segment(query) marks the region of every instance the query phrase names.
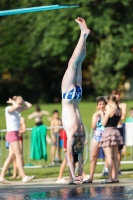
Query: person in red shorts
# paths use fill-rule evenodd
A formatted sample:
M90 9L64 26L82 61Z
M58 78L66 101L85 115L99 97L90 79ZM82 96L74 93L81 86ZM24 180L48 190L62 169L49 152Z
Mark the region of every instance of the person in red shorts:
M12 158L15 154L17 166L21 175L23 184L24 183L26 183L32 180L35 176L27 176L24 171L23 167L22 158L22 154L19 145L19 139L20 121L20 112L26 110L32 106L32 104L26 101L25 102L21 96L14 96L13 99L9 98L10 99L6 102L12 105L5 108L6 123L7 131L6 136L6 140L9 144L10 143L9 149L9 153L7 158L3 165L2 170L0 176L0 183L7 184L11 183L4 178L7 170L9 166L12 161Z
M60 167L60 170L58 178L56 182L57 183L64 183L65 181L64 177L63 179L62 176L63 178L63 173L65 169L65 168L67 165L67 161L66 156L65 156L63 161ZM67 149L67 138L65 130L62 129L60 132L61 139L63 140L63 144L64 152L66 155Z
M60 132L61 137L63 141L63 144L65 156L63 161L61 165L59 175L57 180L56 183L64 183L66 182L64 178L62 178L63 176L64 171L66 166L67 166L67 159L66 155L67 149L67 137L66 133L64 129L63 128ZM73 154L73 158L74 162L73 163L75 169L75 165L78 161L78 154ZM69 184L73 184L72 179L72 177L70 171L69 172ZM86 179L87 181L89 177L83 172L83 176L84 180L83 178L84 182Z
M20 125L19 138L19 142L20 150L23 156L23 135L26 131L26 123L24 118L22 117L20 117ZM13 157L13 176L9 177L12 179L13 178L17 178L17 179L21 178L20 172L18 176L17 177L17 172L18 168L17 167L16 159L17 158ZM22 155L22 160L24 166L24 159Z

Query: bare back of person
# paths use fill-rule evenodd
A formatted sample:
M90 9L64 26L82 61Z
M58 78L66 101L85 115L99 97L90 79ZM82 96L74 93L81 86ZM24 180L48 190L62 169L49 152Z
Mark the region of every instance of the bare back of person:
M112 90L112 94L114 94L115 95L117 99L118 105L122 110L122 115L117 127L120 128L122 127L122 121L125 120L126 116L126 111L127 107L126 103L121 102L121 90L119 89L114 89L116 90Z
M112 107L108 108L110 109L110 118L114 116L115 115L121 116L122 112L122 110L120 108L116 107Z
M40 107L41 106L36 106L36 111L29 115L28 118L29 120L33 118L34 118L35 122L37 126L42 125L42 118L44 115L49 116L49 112L45 110L41 110Z
M43 115L41 111L37 112L34 113L35 122L37 123L42 121L42 117Z

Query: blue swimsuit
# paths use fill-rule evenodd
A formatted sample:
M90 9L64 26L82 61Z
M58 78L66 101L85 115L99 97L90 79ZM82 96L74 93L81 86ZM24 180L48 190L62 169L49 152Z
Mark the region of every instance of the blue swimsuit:
M104 127L102 125L100 116L98 114L98 121L97 119L96 129L94 131L94 137L93 138L97 140L99 142L100 142L102 135L104 131Z
M73 89L65 93L62 93L62 99L81 99L82 95L82 88L79 86L75 86Z

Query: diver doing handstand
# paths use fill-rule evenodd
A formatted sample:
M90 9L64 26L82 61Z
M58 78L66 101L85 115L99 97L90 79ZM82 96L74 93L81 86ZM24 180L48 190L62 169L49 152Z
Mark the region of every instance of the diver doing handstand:
M86 54L86 42L87 36L91 33L86 24L86 21L82 18L78 17L78 18L74 20L77 22L81 30L81 32L79 40L73 53L69 61L68 66L63 78L62 83L62 123L67 135L67 159L69 167L73 180L73 184L80 184L83 180L82 176L83 168L83 154L85 135L84 129L79 109L78 105L82 96L82 73L81 66ZM78 161L79 165L78 169L78 176L76 177L74 169L73 160L73 154L78 154Z

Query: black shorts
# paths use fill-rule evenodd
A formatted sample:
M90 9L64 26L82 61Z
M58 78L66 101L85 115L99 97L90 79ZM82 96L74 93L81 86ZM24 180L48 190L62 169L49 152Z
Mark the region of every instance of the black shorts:
M122 137L122 139L124 135L123 134L123 127L118 127L120 128L116 128L119 130L120 134ZM118 145L118 149L119 151L122 150L124 145Z
M74 163L78 162L78 154L73 154Z
M36 122L36 126L40 126L44 123L41 122Z

